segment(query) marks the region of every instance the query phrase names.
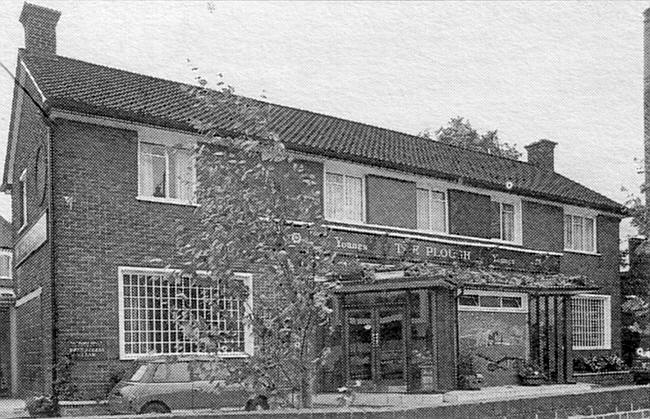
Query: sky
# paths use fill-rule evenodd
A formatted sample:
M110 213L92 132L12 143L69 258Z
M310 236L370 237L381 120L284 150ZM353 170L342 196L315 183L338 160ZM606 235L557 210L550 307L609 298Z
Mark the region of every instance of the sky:
M192 66L197 66L201 76L215 83L220 72L238 93L256 97L264 94L273 102L415 134L427 128L436 129L455 116L467 117L478 131L497 129L502 140L515 144L525 154L523 146L545 137L556 142L556 171L623 204L630 192L638 193L643 176L639 171L643 150L642 84L643 12L650 2L355 2L330 2L82 1L31 0L31 2L63 12L57 28L57 50L60 55L177 81L193 82ZM18 21L23 1L4 0L0 16L0 61L14 71L17 49L24 46L23 28ZM4 73L0 75L0 164L4 164L14 82ZM10 219L10 196L0 194L0 215ZM621 238L636 233L624 223Z

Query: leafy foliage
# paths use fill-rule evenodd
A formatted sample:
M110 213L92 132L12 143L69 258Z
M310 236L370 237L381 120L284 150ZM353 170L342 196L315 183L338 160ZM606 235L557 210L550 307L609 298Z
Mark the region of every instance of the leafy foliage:
M446 127L441 127L432 134L430 130L424 130L418 135L428 138L439 141L446 144L462 147L468 149L487 153L516 160L520 158L521 154L516 148L516 144L512 145L499 139L497 130L486 131L485 133L481 134L472 127L470 121L462 117L458 116L454 118L451 118Z
M227 110L237 132L227 136L210 123L195 120L195 125L204 138L196 153L197 167L197 202L201 205L195 210L196 223L178 229L178 248L182 259L188 261L184 274L193 275L196 281L204 280L196 272L205 271L209 280L218 285L222 296L246 302L249 291L233 274L255 270L254 304L247 311L246 323L251 326L255 340L254 354L236 363L217 354L209 376L218 388L216 377L226 377L229 382L240 383L252 392L263 392L285 396L294 391L300 391L299 403L304 406L310 405L315 371L326 360L329 350L320 344L320 337L329 333L332 310L330 306L331 295L338 282L332 275L336 255L326 252L325 242L328 232L320 226L320 188L316 187L316 178L301 163L294 160L276 134L268 129L269 107L264 103L235 95L233 88L220 82L220 90L209 90L203 87L190 89L187 93L200 97L207 106ZM210 330L202 319L185 310L179 317L187 334L216 354L228 347L232 334L227 330ZM226 325L232 324L232 313L216 300L212 306Z
M573 365L574 372L584 373L610 372L627 370L628 369L622 358L615 354L611 354L606 356L602 356L580 357L574 358Z

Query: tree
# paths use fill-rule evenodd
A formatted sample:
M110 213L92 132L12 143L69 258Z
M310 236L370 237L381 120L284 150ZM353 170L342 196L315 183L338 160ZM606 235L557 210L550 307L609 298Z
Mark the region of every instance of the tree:
M420 132L420 136L441 142L447 144L461 147L472 150L484 152L491 154L516 160L521 157L521 153L516 149L516 145L511 145L499 139L497 130L487 131L482 134L478 132L471 126L470 121L459 116L451 119L446 127L441 127L432 135L429 129Z
M186 89L187 93L215 112L227 112L226 119L233 122L230 136L209 120L194 120L194 125L203 135L202 143L196 151L196 196L200 205L195 212L196 222L178 227L178 248L183 260L188 261L183 273L198 281L209 281L220 290L210 307L226 327L214 328L190 310L180 308L178 316L186 335L208 352L217 353L209 374L214 378L226 371L230 381L239 383L254 392L262 388L279 395L288 390L299 390L299 406L311 406L316 370L327 360L328 348L320 343L330 330L332 293L339 284L333 273L336 265L344 265L326 247L328 231L321 226L320 191L313 174L306 170L304 164L294 160L276 133L269 128L270 106L263 102L235 95L232 87L219 82L219 90L207 90L205 80L199 78L200 87ZM245 323L252 327L255 343L254 354L239 363L226 359L218 354L230 345L237 320L229 309L229 301L245 302L250 291L233 275L240 270L250 271L253 266L256 275L253 307L248 307Z

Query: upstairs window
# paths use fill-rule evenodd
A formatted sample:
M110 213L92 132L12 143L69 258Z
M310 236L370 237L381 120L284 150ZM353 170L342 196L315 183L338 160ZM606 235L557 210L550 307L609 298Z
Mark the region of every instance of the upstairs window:
M587 217L565 214L564 219L564 246L566 250L572 250L588 252L596 252L595 239L595 219Z
M354 222L363 222L363 178L338 173L328 172L325 175L325 217L330 220Z
M498 202L493 201L492 204L493 208L492 213L492 228L493 230L492 237L498 239L505 241L512 242L516 242L515 225L515 205L510 203Z
M162 199L189 203L193 201L194 193L194 158L192 150L175 147L167 147L163 145L147 143L142 142L140 146L139 174L140 188L139 193L141 197Z
M447 232L446 211L446 197L444 192L427 189L417 188L417 229L438 232Z

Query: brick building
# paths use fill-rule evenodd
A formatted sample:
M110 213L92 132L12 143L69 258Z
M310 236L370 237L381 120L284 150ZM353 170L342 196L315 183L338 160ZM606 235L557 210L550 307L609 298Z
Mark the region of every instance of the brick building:
M489 385L515 382L517 362L528 358L540 363L554 382L570 381L573 355L620 352L620 294L618 284L618 232L623 206L553 171L554 142L541 140L528 146L528 163L453 147L415 136L288 107L272 105L272 128L316 176L333 248L371 264L389 266L409 251L412 257L444 268L458 261L472 280L461 288L441 274L413 277L400 270L386 270L371 284L350 280L338 295L336 316L341 332L335 345L343 368L323 372L320 385L323 390L357 378L375 389L402 391L415 388L411 372L413 350L429 351L435 364L434 385L437 390L455 388L458 357L468 356ZM3 185L12 195L17 333L17 376L20 394L48 392L53 378L50 365L67 356L73 361L67 372L86 398L105 392L112 373L132 359L150 354L193 350L169 318L169 303L177 290L191 285L165 282L165 265L182 266L175 253L173 224L191 222L196 204L193 200L194 159L189 149L201 139L188 121L192 117L208 118L228 132L230 123L186 93L181 84L56 55L56 28L59 12L26 3L20 18L25 28L25 49L19 49L13 107ZM229 357L246 356L253 348L252 333L239 321L237 337L226 352ZM240 275L254 290L261 279L252 271Z

